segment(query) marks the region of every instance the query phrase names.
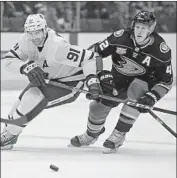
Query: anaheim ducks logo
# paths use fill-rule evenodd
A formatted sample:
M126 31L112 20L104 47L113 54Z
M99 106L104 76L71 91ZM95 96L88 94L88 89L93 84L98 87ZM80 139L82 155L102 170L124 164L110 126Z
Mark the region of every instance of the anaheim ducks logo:
M122 74L126 75L127 76L135 76L144 74L146 71L144 67L138 64L132 60L127 57L123 56L121 56L122 61L120 62L119 60L118 64L113 63L114 68L119 72Z

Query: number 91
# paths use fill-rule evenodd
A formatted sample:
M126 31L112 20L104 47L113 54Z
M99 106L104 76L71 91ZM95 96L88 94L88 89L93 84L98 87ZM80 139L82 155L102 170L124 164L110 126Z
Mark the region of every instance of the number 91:
M78 51L72 48L70 48L70 51L67 56L67 59L72 60L75 62L77 61L79 57L80 51Z

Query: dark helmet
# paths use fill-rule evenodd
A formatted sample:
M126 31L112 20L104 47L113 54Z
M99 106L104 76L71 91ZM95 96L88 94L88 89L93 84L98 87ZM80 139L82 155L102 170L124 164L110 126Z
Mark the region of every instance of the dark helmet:
M137 22L149 25L150 29L150 33L152 33L154 30L156 26L156 19L154 14L153 13L153 12L144 11L140 11L134 18L133 22L132 23L132 28L133 30L136 22Z

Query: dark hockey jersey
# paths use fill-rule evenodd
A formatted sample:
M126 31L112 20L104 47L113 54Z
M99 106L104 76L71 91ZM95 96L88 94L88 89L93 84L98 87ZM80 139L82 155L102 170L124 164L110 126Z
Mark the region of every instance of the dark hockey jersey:
M145 81L149 84L149 88L157 87L157 89L161 88L164 88L165 92L163 92L162 96L170 90L173 80L173 75L171 61L171 49L167 45L163 38L157 33L153 32L150 37L150 41L144 46L139 47L136 44L133 37L131 29L122 29L116 32L115 32L109 36L97 46L97 51L103 58L111 55L112 59L112 72L116 85L122 85L131 83L134 78L138 78Z

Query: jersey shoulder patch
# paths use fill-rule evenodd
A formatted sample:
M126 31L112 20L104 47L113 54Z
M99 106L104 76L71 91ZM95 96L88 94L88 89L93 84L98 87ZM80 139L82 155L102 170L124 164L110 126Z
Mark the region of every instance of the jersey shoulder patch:
M161 42L160 45L160 51L163 53L167 53L170 49L166 43L167 42Z
M119 30L113 33L115 37L119 37L122 36L125 30L124 29L120 29L122 30Z
M153 34L154 42L151 47L151 51L149 51L150 53L160 61L164 63L165 62L167 62L171 60L171 50L170 48L165 41L159 34L155 33Z

